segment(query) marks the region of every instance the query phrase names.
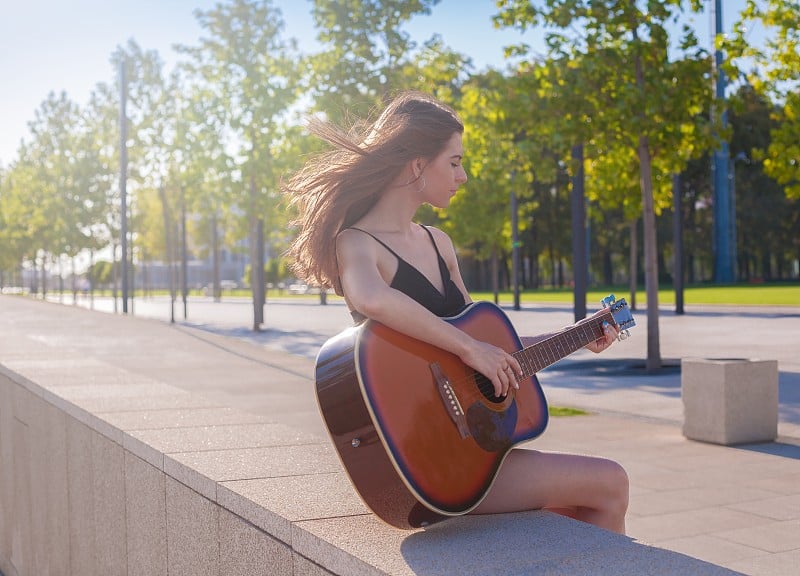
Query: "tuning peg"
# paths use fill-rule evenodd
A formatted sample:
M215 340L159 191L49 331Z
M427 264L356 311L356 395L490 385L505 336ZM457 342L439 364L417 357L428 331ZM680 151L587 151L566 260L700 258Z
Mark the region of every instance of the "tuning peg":
M618 336L618 340L622 341L623 340L627 339L630 335L630 331L628 330L623 330L619 332Z
M601 303L604 308L607 308L613 304L616 300L615 295L611 294L601 300Z

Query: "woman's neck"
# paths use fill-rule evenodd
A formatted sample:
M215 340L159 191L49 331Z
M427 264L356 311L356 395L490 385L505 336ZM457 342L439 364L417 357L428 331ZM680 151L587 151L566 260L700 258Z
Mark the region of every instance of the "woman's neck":
M383 194L365 216L361 219L360 223L374 231L392 233L407 234L411 233L413 218L421 204L412 198L411 193L405 188L395 188L387 191Z

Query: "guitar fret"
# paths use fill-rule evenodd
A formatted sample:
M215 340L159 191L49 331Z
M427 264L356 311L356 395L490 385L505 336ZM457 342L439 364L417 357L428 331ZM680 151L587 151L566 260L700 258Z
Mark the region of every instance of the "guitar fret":
M575 350L576 350L580 347L576 345L575 337L574 339L574 335L570 330L568 337L570 340L570 346Z
M604 318L601 316L572 326L546 339L519 351L515 355L519 362L526 377L531 376L564 358L574 352L603 336L604 332L602 325Z
M527 360L527 355L523 352L526 352L523 350L521 355L517 359L522 369L523 374L526 375L528 374L529 368Z

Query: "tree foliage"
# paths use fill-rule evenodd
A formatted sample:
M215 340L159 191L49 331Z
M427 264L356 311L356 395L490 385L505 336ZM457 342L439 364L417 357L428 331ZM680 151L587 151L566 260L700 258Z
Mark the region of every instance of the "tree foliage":
M548 0L542 3L525 0L498 1L501 10L496 19L499 24L524 29L531 27L543 28L551 67L535 68L551 96L567 101L562 119L567 137L574 144L587 144L595 174L631 174L631 167L636 166L640 185L641 209L644 225L645 277L648 305L648 370L660 367L658 324L658 274L656 226L656 213L670 194L668 175L684 168L693 150L702 149L703 119L700 113L708 108L710 90L703 69L708 69L709 60L689 28L684 30L679 42L682 58L671 61L668 26L688 3L689 10L700 10L701 3L676 0L651 1L645 4L589 0ZM628 186L602 185L593 191L600 203L619 202L632 189ZM515 53L525 55L526 47L517 47Z
M645 219L647 301L671 256L669 223L673 173L683 172L681 193L692 274L702 281L711 246L707 151L717 147L713 132L729 138L734 159L738 222L739 270L744 278L787 278L797 257L798 199L797 1L749 2L737 30L724 44L732 64L757 66L761 73L741 73L754 89L741 91L727 133L711 123L711 60L689 27L680 28L684 16L703 7L701 1L659 0L626 3L594 0L498 1L497 26L541 30L545 47L543 55L524 45L508 47L509 67L476 73L469 58L448 48L440 37L412 38L406 23L435 11L439 0L314 1L311 7L321 49L312 55L299 52L272 0L230 0L196 13L204 34L195 45L180 47L181 64L166 76L160 56L131 40L112 53L109 78L98 83L83 108L61 93L43 100L13 162L0 172L0 271L28 269L119 242L119 65L125 63L127 87L130 224L136 259L174 261L181 213L187 213L187 253L217 262L221 248L239 253L255 247L262 226L272 282L286 272L280 256L293 234L278 190L281 177L297 168L321 144L304 134L303 117L317 111L347 126L349 114L368 117L394 91L411 88L430 92L456 108L466 125L464 163L470 178L445 212L424 207L416 217L446 229L454 239L471 286L510 287L509 260L512 252L511 193L518 200L519 230L527 286L568 283L571 254L569 183L577 168L570 159L572 146L582 144L594 279L618 280L639 255L629 254L630 233ZM764 46L750 46L744 26L772 30Z
M765 172L783 186L788 197L800 201L800 91L800 2L796 0L766 0L759 2L748 0L734 27L734 32L728 38L720 39L720 47L726 51L729 60L727 72L734 77L742 76L759 92L782 104L774 110L775 123L769 143L757 152L763 160ZM749 42L750 31L761 26L767 33L762 46ZM738 65L750 67L747 71L737 70Z
M313 0L312 15L318 31L317 37L323 49L307 58L312 80L309 86L316 108L323 111L335 121L341 121L351 114L363 117L397 90L409 87L408 78L404 71L417 45L402 27L413 15L428 14L440 0L371 0L366 2L359 0Z

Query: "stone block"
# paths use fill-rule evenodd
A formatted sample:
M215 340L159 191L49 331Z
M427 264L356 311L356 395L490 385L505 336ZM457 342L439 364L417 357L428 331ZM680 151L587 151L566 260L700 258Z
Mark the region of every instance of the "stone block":
M778 412L778 370L777 361L771 360L724 359L683 359L681 367L681 391L684 410L683 434L690 439L725 445L773 441L777 436Z
M52 461L48 453L48 440L46 430L46 412L48 405L39 396L31 395L28 400L28 415L27 424L30 450L27 461L27 466L29 470L29 484L27 488L30 498L30 549L31 553L29 573L45 576L49 576L49 541L39 536L46 533L50 514L47 496L48 488L51 482L49 465Z
M47 404L45 419L46 455L47 453L46 474L47 484L45 498L47 504L46 543L49 559L49 571L51 575L63 574L70 562L69 531L65 529L69 524L68 489L67 471L68 467L67 450L66 417L64 413L54 406Z
M219 576L219 507L193 490L167 476L166 481L167 548L168 568L167 573L173 576Z
M335 576L333 573L312 562L300 555L295 553L293 556L294 561L293 570L293 576Z
M67 476L70 554L70 573L85 576L95 576L95 534L94 487L92 453L92 435L96 433L72 417L66 417L68 471Z
M127 572L126 541L126 526L125 515L126 511L125 492L124 459L122 447L100 435L95 433L92 438L93 482L95 525L95 543L96 547L95 558L96 574L106 576L125 576Z
M19 574L32 574L34 569L32 557L32 501L35 496L32 492L31 481L32 471L30 463L33 446L31 427L30 404L34 397L30 392L19 386L13 386L12 391L13 400L12 405L13 418L11 427L12 449L12 458L11 463L14 491L10 508L11 522L11 540L10 561Z
M253 574L269 574L273 576L293 576L293 561L291 548L221 507L219 519L220 576L245 576Z
M127 517L127 538L128 576L167 576L166 491L165 476L163 472L130 453L125 452L125 490Z
M13 459L12 424L14 420L12 412L11 389L15 384L8 379L4 374L0 372L0 572L10 572L12 507L14 499L13 467L11 463Z

